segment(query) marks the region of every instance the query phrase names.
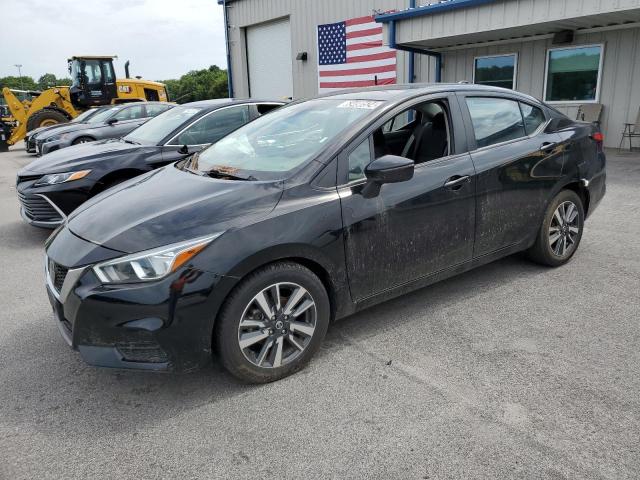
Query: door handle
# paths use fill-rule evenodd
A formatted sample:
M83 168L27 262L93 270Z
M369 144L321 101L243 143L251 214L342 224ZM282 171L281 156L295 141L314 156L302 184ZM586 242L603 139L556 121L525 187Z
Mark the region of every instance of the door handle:
M453 189L457 189L461 188L462 184L470 182L470 176L466 175L467 176L455 176L451 177L445 182L444 187L446 188Z
M555 149L557 145L557 143L552 143L546 142L541 145L540 150L546 152Z

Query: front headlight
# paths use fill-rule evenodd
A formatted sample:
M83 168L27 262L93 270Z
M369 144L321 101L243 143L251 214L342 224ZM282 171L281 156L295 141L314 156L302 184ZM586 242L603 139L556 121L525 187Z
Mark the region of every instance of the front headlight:
M97 264L92 268L102 283L125 283L151 281L163 278L176 270L196 255L214 240L220 236L222 232L209 236L133 254Z
M34 185L35 186L49 185L58 184L80 179L86 177L92 170L81 170L83 171L72 172L58 173L45 175L38 180Z

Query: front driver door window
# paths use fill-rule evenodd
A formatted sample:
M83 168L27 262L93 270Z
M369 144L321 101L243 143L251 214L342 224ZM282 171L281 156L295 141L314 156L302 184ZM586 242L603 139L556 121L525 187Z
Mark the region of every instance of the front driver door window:
M182 132L170 143L173 145L202 145L214 143L234 130L249 122L249 108L246 104L220 109L206 115L197 121Z

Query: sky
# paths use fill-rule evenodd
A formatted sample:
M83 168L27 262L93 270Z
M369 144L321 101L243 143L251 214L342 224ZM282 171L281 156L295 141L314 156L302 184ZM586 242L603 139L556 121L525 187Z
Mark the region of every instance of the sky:
M18 71L14 64L22 64L22 74L38 79L43 73L52 73L59 77L68 76L66 59L74 55L118 55L114 64L118 78L124 78L124 63L130 59L130 74L152 80L178 78L187 71L205 68L213 64L226 68L223 15L222 7L214 0L0 0L0 77L16 75Z

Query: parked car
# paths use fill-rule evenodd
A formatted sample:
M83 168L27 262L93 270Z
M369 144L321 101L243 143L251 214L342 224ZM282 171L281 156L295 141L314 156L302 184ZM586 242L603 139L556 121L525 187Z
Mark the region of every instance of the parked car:
M65 217L86 200L114 185L153 169L176 161L218 140L231 131L259 116L282 105L280 101L231 100L226 99L195 102L176 107L159 115L120 139L96 141L53 152L34 161L19 171L17 177L17 189L23 219L34 226L49 228L54 228L63 222Z
M71 146L103 139L119 138L127 134L150 119L174 106L173 104L164 102L134 102L136 103L121 104L107 107L81 123L66 124L52 131L38 134L36 141L37 154L42 155Z
M92 116L103 110L111 108L111 106L99 107L91 108L80 114L69 122L65 123L58 123L51 125L37 128L28 132L25 137L24 141L25 145L25 150L29 153L37 153L36 144L36 138L38 134L47 133L60 128L64 128L72 124L86 123Z
M536 261L549 266L563 266L577 250L586 220L605 194L605 159L602 135L596 125L575 122L533 98L510 90L472 85L435 84L426 86L397 86L339 93L291 104L234 131L214 145L179 162L134 178L83 204L49 240L46 247L47 290L62 336L89 364L113 367L188 370L207 362L213 348L231 374L251 383L277 380L301 368L319 348L330 322L375 304L524 249Z

